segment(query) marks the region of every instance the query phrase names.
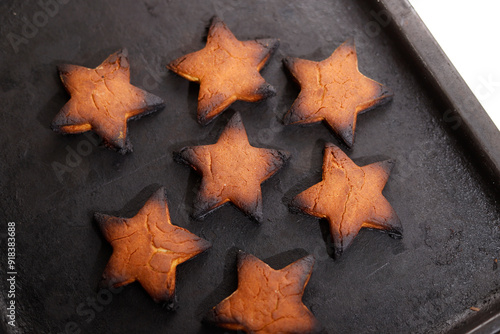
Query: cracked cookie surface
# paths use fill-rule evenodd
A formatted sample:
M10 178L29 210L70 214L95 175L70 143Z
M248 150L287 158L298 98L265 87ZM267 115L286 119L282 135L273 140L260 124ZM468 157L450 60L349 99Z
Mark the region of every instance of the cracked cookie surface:
M236 291L212 309L205 320L217 326L232 330L239 330L249 333L263 334L278 333L315 333L319 331L320 327L316 319L309 309L302 302L303 293L311 275L314 264L314 258L310 255L302 258L279 270L275 270L255 256L240 251L238 255L238 287Z
M353 146L357 115L369 110L390 100L393 94L389 89L360 73L358 69L358 64L354 41L350 39L337 48L330 57L320 62L288 57L283 60L285 65L298 83L301 89L298 97L284 117L284 124L310 124L325 121L332 129L349 147Z
M239 113L235 113L225 128L216 144L200 146L186 147L175 154L178 161L189 165L202 176L201 185L196 199L194 216L201 219L207 214L227 202L231 202L252 218L260 222L263 220L262 196L261 191L261 183L268 179L281 168L289 156L287 152L278 150L253 147L249 143L248 138Z
M393 163L389 160L370 164L362 167L357 166L340 148L328 143L325 147L323 165L323 180L299 194L293 199L291 205L302 210L308 214L328 221L336 257L340 256L351 243L362 228L372 228L386 231L395 236L401 236L402 228L399 218L387 199L382 195L382 191L388 179Z
M197 111L198 122L203 125L208 124L231 104L237 100L252 102L258 101L276 94L275 89L265 81L259 72L264 66L273 52L278 47L279 43L277 39L263 39L244 41L239 41L219 18L214 17L208 33L206 46L200 50L183 56L171 62L166 68L191 81L198 82L200 86Z
M164 102L158 97L130 84L130 67L126 50L121 50L111 55L100 65L94 69L73 65L63 65L58 67L60 78L71 97L52 121L52 130L65 134L85 132L91 130L98 134L103 140L106 145L123 153L131 151L132 147L127 138L127 121L158 110L164 107Z
M105 238L113 246L113 253L103 273L101 285L105 287L117 287L138 281L153 299L157 302L174 302L175 296L176 266L192 258L209 248L211 244L207 241L178 226L172 225L165 196L165 188L160 188L145 204L133 218L120 218L98 213L94 215Z

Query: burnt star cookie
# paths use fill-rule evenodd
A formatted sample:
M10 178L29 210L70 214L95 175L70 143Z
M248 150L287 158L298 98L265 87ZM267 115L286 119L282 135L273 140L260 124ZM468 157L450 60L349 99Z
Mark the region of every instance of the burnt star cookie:
M159 110L164 107L164 102L158 97L130 84L130 66L127 56L127 50L125 49L111 55L100 65L94 69L73 65L63 65L58 67L61 80L71 97L56 116L52 123L52 129L57 132L68 134L80 133L92 130L101 137L106 145L123 153L132 152L132 147L127 138L127 120L138 118L146 114Z
M261 188L260 184L277 172L288 158L288 153L280 150L257 148L250 145L239 113L235 113L227 125L216 144L190 147L185 147L175 154L176 160L189 165L203 176L200 188L195 204L194 216L201 219L208 213L226 203L231 202L239 208L246 214L259 222L263 221L263 214Z
M223 328L233 330L241 330L247 333L263 334L272 333L315 333L319 331L320 327L316 319L307 307L302 302L303 293L311 275L315 259L310 255L296 261L281 270L275 270L254 256L240 251L238 258L238 287L236 291L212 309L205 321Z
M166 68L191 81L198 82L200 86L197 111L198 122L203 125L208 124L231 104L237 100L253 102L275 95L275 89L266 82L259 72L264 66L273 52L279 45L278 39L262 39L246 41L239 41L219 18L214 17L208 33L206 46L200 50L181 57L171 62Z
M120 218L98 213L94 216L105 238L113 246L113 253L104 271L101 284L105 287L117 287L138 281L156 302L167 302L174 304L175 298L176 266L196 256L210 247L210 243L203 239L178 226L172 225L165 196L164 188L160 188L145 204L139 212L132 218Z
M324 153L323 168L323 180L319 183L299 194L293 200L291 205L310 215L320 218L324 218L328 221L336 257L340 256L351 243L362 227L387 231L393 236L401 236L402 228L399 218L387 200L381 193L388 179L392 166L392 161L377 162L361 167L357 166L341 149L331 144L326 144Z
M366 77L359 72L356 52L353 40L349 39L335 50L331 56L325 60L318 62L296 58L285 58L283 62L300 86L301 90L297 98L290 109L284 117L284 124L310 124L325 121L333 130L350 148L353 144L357 115L384 103L390 100L393 94L388 88Z

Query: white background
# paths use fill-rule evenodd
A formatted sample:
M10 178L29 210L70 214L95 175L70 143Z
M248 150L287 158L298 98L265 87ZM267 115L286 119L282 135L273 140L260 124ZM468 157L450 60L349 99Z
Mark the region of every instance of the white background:
M472 1L456 0L409 0L412 5L473 92L498 128L500 128L500 0L476 0Z

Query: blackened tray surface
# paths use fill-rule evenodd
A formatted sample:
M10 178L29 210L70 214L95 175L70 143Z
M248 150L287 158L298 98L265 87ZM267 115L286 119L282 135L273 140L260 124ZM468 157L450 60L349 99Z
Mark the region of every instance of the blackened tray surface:
M497 296L500 280L494 261L498 256L500 214L494 198L499 195L470 160L467 151L457 144L461 129L452 118L440 117L442 109L394 38L366 1L188 1L121 1L66 2L15 52L6 37L1 40L1 156L0 183L2 194L0 220L17 222L17 320L19 333L59 333L72 326L87 333L224 333L200 323L207 311L237 288L235 263L237 248L252 253L278 269L307 254L316 256L316 264L303 300L329 333L429 333L447 331L471 317L470 307L486 305ZM396 240L376 231L362 231L343 257L335 262L328 256L320 222L308 216L291 213L286 206L294 195L321 180L322 151L326 141L341 145L324 124L310 127L281 126L280 120L299 92L285 72L280 59L287 55L321 61L350 36L355 38L361 72L395 90L394 101L359 117L353 150L341 146L356 163L362 165L391 157L397 164L383 192L398 213L404 228L404 239ZM131 284L92 311L90 303L98 297L98 282L112 250L102 237L92 217L95 211L129 217L134 215L153 192L165 185L173 222L214 243L210 251L178 267L177 292L180 307L173 313L154 303L138 284ZM62 136L49 130L51 120L68 99L55 69L58 64L69 63L93 67L122 46L129 49L132 83L163 98L167 103L165 110L129 124L129 135L135 151L125 157L93 144L86 135ZM293 155L288 165L263 185L265 223L258 225L230 205L219 209L200 222L189 218L199 177L187 167L174 162L172 152L184 146L214 143L233 111L240 111L253 146L287 149ZM198 86L164 70L166 64L177 57L202 48L211 16L219 15L240 40L271 37L280 38L281 46L261 73L278 91L277 96L260 103L236 103L208 127L200 127L195 120ZM42 8L28 1L6 1L1 4L1 35L22 34L24 16L30 21ZM70 168L60 176L54 170L55 161ZM6 299L5 278L1 278L2 298ZM85 152L67 161L68 152Z

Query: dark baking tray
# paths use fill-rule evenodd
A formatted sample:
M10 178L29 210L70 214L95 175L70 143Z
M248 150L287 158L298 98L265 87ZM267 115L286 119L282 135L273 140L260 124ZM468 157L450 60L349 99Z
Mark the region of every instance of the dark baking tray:
M17 327L13 329L2 322L3 329L15 333L61 333L73 328L82 333L225 333L200 322L208 310L236 289L235 261L237 249L244 249L278 269L308 253L316 257L315 268L303 299L328 333L425 333L458 332L493 333L499 329L500 275L495 260L500 254L499 165L499 133L410 6L405 1L230 1L61 1L44 10L38 2L7 0L0 5L1 167L1 223L17 222ZM95 211L131 217L160 185L166 186L172 221L213 242L211 250L178 268L177 291L179 309L172 313L153 301L137 283L111 295L98 291L99 278L112 252L91 217ZM322 150L326 141L340 145L358 165L389 158L398 162L383 192L401 217L405 238L396 240L383 233L364 229L340 260L329 258L321 224L309 216L291 213L287 206L293 195L321 180ZM129 124L134 153L123 156L92 143L94 138L83 135L61 136L49 130L50 121L69 98L56 73L57 64L70 63L93 67L122 46L129 49L132 83L163 98L167 103L165 110ZM240 111L252 145L286 149L293 155L287 166L263 185L265 223L256 224L230 205L219 209L200 222L189 218L199 177L187 167L174 162L172 152L184 146L213 143L234 111ZM394 101L359 117L354 148L348 151L323 124L310 127L281 126L280 120L299 92L285 72L280 59L287 55L321 61L348 37L355 37L361 72L395 90ZM200 127L195 120L198 86L164 70L167 63L179 56L202 48L211 16L220 15L239 39L278 37L282 43L262 74L278 90L277 96L259 103L236 103L208 127ZM5 315L6 287L6 227L1 228L2 311ZM55 162L70 166L60 179L54 171ZM12 34L25 35L15 51L11 44ZM464 47L476 47L472 41L464 41ZM28 22L37 25L30 32Z

